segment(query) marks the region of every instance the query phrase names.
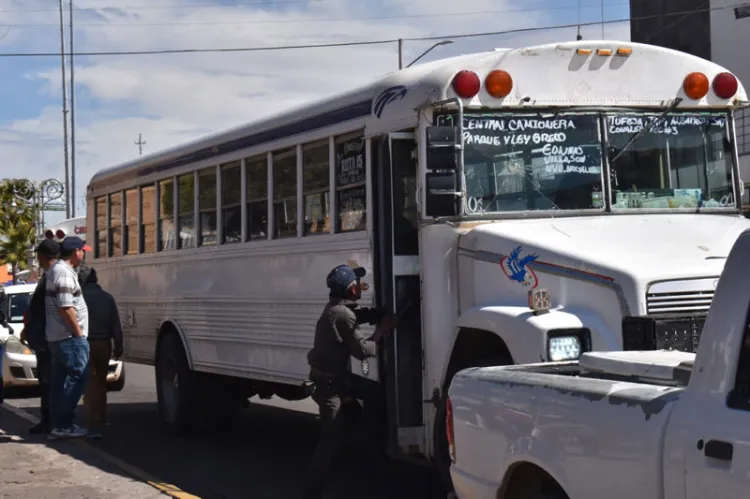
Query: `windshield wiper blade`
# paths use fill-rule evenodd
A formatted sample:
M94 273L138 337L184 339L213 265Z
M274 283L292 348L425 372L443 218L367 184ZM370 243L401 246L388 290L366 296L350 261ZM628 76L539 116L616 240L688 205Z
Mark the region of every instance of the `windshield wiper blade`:
M649 127L645 126L640 130L633 135L631 137L626 143L617 155L610 161L610 165L613 165L622 154L644 133L648 130L652 129L656 125L652 123ZM678 97L670 105L667 109L665 109L657 119L657 122L663 119L671 112L681 103L683 99Z

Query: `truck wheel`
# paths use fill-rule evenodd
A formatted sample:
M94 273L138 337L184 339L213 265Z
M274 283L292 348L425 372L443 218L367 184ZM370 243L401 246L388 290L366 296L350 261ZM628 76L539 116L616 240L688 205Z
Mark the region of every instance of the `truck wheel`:
M476 360L458 368L447 377L436 414L436 418L434 426L433 437L434 464L439 475L441 481L447 493L455 492L450 474L450 469L451 463L447 438L447 426L446 422L447 400L447 391L454 375L460 370L472 367L482 367L508 365L512 364L511 356L504 354L492 355Z
M176 334L168 334L161 342L158 350L155 370L159 419L174 433L183 434L193 430L194 418L198 408L198 390L195 373L190 371L186 355L180 339Z
M116 392L122 391L125 385L126 375L125 364L123 364L121 370L121 374L117 381L112 382L107 384L107 391Z

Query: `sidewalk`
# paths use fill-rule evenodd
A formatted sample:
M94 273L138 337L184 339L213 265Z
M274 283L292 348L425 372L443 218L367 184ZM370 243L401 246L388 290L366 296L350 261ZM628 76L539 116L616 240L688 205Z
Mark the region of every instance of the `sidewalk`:
M153 487L133 479L96 454L95 450L80 442L70 441L47 442L45 437L28 435L28 422L15 415L4 406L0 406L0 498L59 499L101 499L120 498L147 499L168 497Z

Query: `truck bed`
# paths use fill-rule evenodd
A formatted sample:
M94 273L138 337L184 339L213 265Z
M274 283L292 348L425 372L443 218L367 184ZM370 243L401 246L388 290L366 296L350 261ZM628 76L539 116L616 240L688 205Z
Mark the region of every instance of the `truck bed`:
M462 371L454 378L449 393L452 404L456 445L456 461L451 469L458 497L495 498L507 470L520 463L545 463L544 469L562 485L570 498L581 497L584 489L588 497L605 497L609 499L630 499L648 491L644 496L657 497L662 489L662 443L670 411L684 389L680 381L657 384L640 379L624 380L622 376L583 372L577 362L517 366L473 368ZM591 489L605 483L601 490ZM589 480L595 474L598 480Z

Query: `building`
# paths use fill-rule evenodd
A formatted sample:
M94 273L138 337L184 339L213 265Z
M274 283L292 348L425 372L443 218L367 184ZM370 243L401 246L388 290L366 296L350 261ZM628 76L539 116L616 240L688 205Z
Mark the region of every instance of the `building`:
M736 0L630 0L631 40L635 42L648 43L687 52L715 62L729 69L743 82L746 88L750 88L750 59L747 55L747 49L750 45L750 0L747 7L733 7L741 3ZM750 203L750 111L742 110L737 113L736 126L737 143L739 151L741 176L745 185L744 204Z

